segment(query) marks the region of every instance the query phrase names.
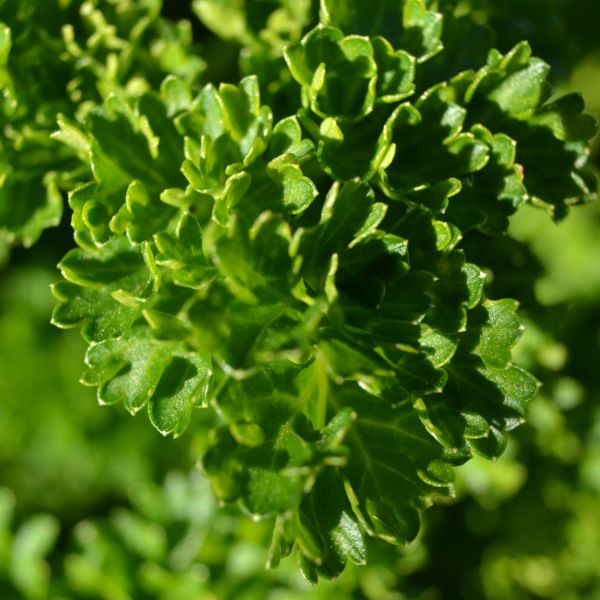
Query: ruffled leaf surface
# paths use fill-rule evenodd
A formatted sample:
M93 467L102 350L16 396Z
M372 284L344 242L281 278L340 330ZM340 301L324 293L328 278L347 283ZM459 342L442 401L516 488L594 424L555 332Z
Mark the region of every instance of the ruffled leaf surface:
M335 577L347 563L366 562L365 539L370 536L396 544L408 543L419 531L419 512L440 497L453 495L453 468L476 453L496 458L506 445L505 433L523 421L538 382L512 361L511 351L521 333L515 300L486 298L483 271L463 240L475 228L483 235L506 234L509 216L526 202L544 203L559 218L570 204L588 199L593 194L584 167L587 138L593 129L577 98L551 99L546 66L522 43L504 56L492 49L484 66L440 74L443 41L442 14L419 0L362 5L323 0L320 24L300 40L297 29L285 51L288 83L296 88L300 106L279 119L261 100L258 78L197 89L171 76L158 91L115 94L62 129L62 140L75 145L91 176L69 195L78 245L60 264L66 280L56 285L55 323L64 327L81 326L90 345L84 382L97 386L101 403L123 402L132 413L147 405L152 423L162 432L178 435L194 423L194 408L213 411L220 423L210 434L202 465L220 500L239 503L252 517L275 519L271 565L295 549L306 578ZM269 29L260 18L252 23L244 3L196 2L197 11L225 35L257 48L256 33ZM447 65L462 65L457 31L468 24L448 18L454 29ZM219 10L236 18L228 23L218 21Z

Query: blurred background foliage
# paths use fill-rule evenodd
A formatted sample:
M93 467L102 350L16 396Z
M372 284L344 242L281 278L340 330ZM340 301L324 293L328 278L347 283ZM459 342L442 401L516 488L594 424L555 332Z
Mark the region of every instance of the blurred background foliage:
M424 531L411 546L393 552L372 542L368 567L347 569L337 581L312 588L301 579L291 558L273 572L264 569L271 523L254 523L231 508L220 509L193 459L206 440L189 433L175 441L164 439L142 419L132 419L124 411L97 406L92 393L78 383L83 345L76 333L55 331L48 323L52 302L48 286L56 277L54 266L70 244L66 215L57 229L47 230L32 250L15 249L8 264L8 244L0 239L0 244L0 371L0 599L91 598L114 600L156 598L173 600L269 598L385 599L600 600L600 303L600 210L596 204L573 209L564 223L554 224L544 212L528 207L512 218L510 252L500 252L473 233L463 244L476 246L490 272L489 297L519 296L527 329L517 349L518 360L545 384L531 407L528 423L514 432L507 452L495 465L475 459L459 469L458 499L448 506L433 507L423 515ZM165 2L152 27L172 33L170 22L185 19L173 41L171 53L193 48L197 59L186 63L190 79L233 80L248 72L261 72L267 101L280 108L295 101L279 55L283 44L298 39L317 15L317 5L309 0L197 0L193 3ZM496 33L495 44L504 52L521 39L529 39L536 53L552 65L557 92L582 91L590 112L600 119L600 4L595 0L439 0L438 7L474 15L479 26L491 25ZM91 65L74 64L79 78L70 91L93 97L84 80L93 67L101 96L103 81L114 76L104 55ZM150 45L146 61L162 55L161 73L169 72L167 51ZM140 85L136 70L122 75L119 85ZM592 150L592 165L600 168L600 144L597 137ZM14 4L0 2L0 11Z

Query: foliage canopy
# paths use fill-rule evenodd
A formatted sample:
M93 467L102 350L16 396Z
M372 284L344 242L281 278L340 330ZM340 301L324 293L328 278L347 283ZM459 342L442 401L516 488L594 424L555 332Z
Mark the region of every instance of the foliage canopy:
M198 0L193 7L208 28L242 46L240 83L200 84L207 65L195 51L188 25L169 22L160 15L160 2L48 2L0 3L0 79L4 89L0 230L10 243L32 244L44 228L60 220L63 191L67 192L76 246L61 259L53 323L64 328L80 327L88 346L82 383L96 387L100 404L122 403L132 415L145 408L156 430L178 437L190 426L210 428L201 463L219 499L238 503L253 517L275 519L269 563L275 565L295 548L306 578L337 577L347 563L366 563L366 537L403 545L418 535L420 510L453 492L454 468L476 454L495 459L506 449L506 432L522 423L539 384L534 376L513 362L511 351L523 332L515 300L489 298L484 289L486 261L480 245L491 243L499 255L507 248L509 218L527 202L547 210L557 221L594 195L595 180L584 167L595 125L576 93L557 97L548 82L549 66L522 41L503 53L493 48L489 29L451 3L410 0L364 4L337 0L265 3L264 13L251 3ZM196 419L197 410L210 411L214 418ZM48 79L38 80L40 60Z

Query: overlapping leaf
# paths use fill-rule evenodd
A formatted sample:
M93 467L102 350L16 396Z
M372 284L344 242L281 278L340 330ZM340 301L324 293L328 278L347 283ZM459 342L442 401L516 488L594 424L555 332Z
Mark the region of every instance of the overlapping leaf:
M349 34L357 34L373 36L382 35L394 45L402 47L422 61L427 60L441 50L442 15L434 10L429 10L423 0L406 0L402 2L396 2L392 0L378 0L372 4L346 2L338 0L321 0L321 19L326 23L339 27Z
M568 205L590 200L595 192L595 180L583 167L587 154L587 141L595 132L595 123L591 116L582 114L583 102L576 94L552 99L552 89L546 80L550 67L541 60L531 56L531 49L527 43L520 43L504 56L494 50L490 51L487 65L477 72L466 72L454 78L452 84L459 99L467 108L470 122L484 125L493 133L504 133L517 141L515 163L521 165L524 183L530 197L537 199L549 206L555 218L560 219L566 214Z
M584 181L579 169L589 123L572 97L548 105L547 68L521 45L504 57L493 51L481 71L450 72L424 90L421 83L439 72L441 16L418 0L364 7L323 0L322 24L284 52L304 107L273 125L272 110L261 104L256 77L195 92L180 79L168 78L157 92L116 94L75 122L63 121L62 136L91 167L93 178L70 195L79 246L60 264L67 281L56 285L55 323L64 326L82 325L89 342L85 382L96 386L102 403L123 401L132 413L147 405L154 425L164 433L182 434L196 406L211 407L222 423L212 433L202 464L221 500L238 501L253 517L276 517L271 564L296 548L304 574L312 581L337 575L347 562L365 563L365 535L405 544L418 533L420 511L438 496L452 494L452 468L475 452L494 457L502 451L505 432L520 423L538 386L534 378L511 362L511 349L521 333L514 300L486 300L482 270L460 244L466 232L505 233L508 216L527 200L540 197L558 210L590 192L562 183ZM560 165L560 184L551 190L531 141L537 134L553 142L544 147ZM225 13L239 16L223 34L250 42L248 15L238 4L221 4ZM215 2L196 3L206 20L219 13ZM398 25L390 40L378 36L390 22Z
M318 9L316 0L270 0L258 2L251 0L193 0L192 9L204 25L223 41L208 49L208 69L215 68L216 78L220 75L214 65L231 68L231 64L223 65L225 56L237 62L240 73L245 76L253 74L258 76L264 98L277 116L287 116L293 112L298 101L298 95L284 61L282 52L286 45L299 41L305 31L314 25Z
M53 323L66 328L81 326L84 337L90 342L98 342L125 334L134 321L141 313L141 306L152 290L151 277L140 249L133 246L121 237L116 237L98 251L79 249L71 250L59 265L65 280L54 285L53 292L60 303L54 310Z
M193 83L204 70L204 62L192 52L191 28L189 23L171 23L160 16L161 2L137 2L128 0L117 4L103 0L79 0L67 3L54 0L35 0L27 3L5 1L0 4L0 84L3 98L1 112L2 126L0 172L0 234L11 243L33 244L44 229L59 224L63 209L62 190L71 188L79 178L79 166L75 155L82 152L82 140L77 138L76 128L69 131L64 118L63 136L71 147L53 141L49 135L57 129L56 118L59 113L71 118L86 111L89 105L123 88L136 95L158 85L169 72Z

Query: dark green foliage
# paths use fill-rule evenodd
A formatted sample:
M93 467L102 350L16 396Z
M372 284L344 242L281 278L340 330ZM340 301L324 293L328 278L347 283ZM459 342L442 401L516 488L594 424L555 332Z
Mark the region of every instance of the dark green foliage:
M149 88L158 86L167 74L175 74L189 82L195 82L204 69L204 60L192 53L191 30L187 22L171 23L160 17L161 1L145 1L75 0L34 0L25 3L2 0L0 4L0 86L2 90L0 148L2 155L0 166L0 237L29 246L35 242L44 228L59 224L62 212L61 189L70 188L79 178L80 167L75 156L86 151L75 132L68 127L73 117L82 118L89 108L112 93L123 91L136 95ZM61 113L65 140L70 147L52 140L50 136L57 128L56 117Z
M122 3L94 11L90 1L63 17L96 20L110 53L89 37L82 51L68 25L54 43L66 45L59 66L72 96L52 106L59 130L49 142L50 118L41 133L50 155L38 164L43 181L25 180L53 191L51 217L40 220L34 210L10 208L16 193L6 195L7 236L28 244L61 215L60 189L68 189L76 247L59 264L64 279L52 287L58 301L52 322L62 328L81 327L88 346L83 384L97 387L100 404L122 403L132 415L147 407L151 422L162 434L182 435L188 426L207 435L201 464L220 500L238 503L250 516L275 520L269 563L275 565L295 548L307 580L337 576L348 563L367 563L369 537L398 545L413 541L420 528L419 510L454 494L454 468L476 455L497 459L507 446L506 433L522 423L539 386L535 377L512 361L512 350L522 334L517 301L484 293L485 270L502 272L502 266L489 265L482 246L493 245L498 258L510 249L508 221L525 203L543 207L558 222L572 205L592 200L596 182L584 167L595 125L578 95L556 96L548 81L549 65L533 55L526 41L498 52L488 29L454 3L380 0L370 4L323 0L318 8L310 3L195 1L194 10L211 30L241 45L241 72L257 71L233 83L197 85L203 66L184 31L159 16L160 2ZM15 131L30 132L32 99L16 97L7 117ZM11 63L9 33L4 34L5 79L18 87L32 73ZM22 24L22 14L0 14L16 32ZM172 38L168 53L159 42ZM147 64L160 56L159 70Z

